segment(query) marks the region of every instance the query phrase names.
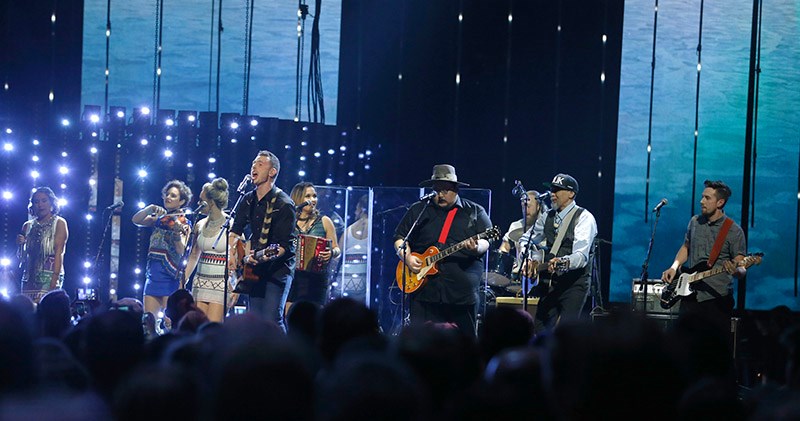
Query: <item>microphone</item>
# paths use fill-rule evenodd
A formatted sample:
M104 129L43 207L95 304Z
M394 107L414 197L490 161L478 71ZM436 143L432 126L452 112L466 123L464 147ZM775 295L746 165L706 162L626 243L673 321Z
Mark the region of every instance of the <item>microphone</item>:
M200 201L196 209L191 212L194 214L199 213L202 209L206 207L209 204L205 201Z
M660 209L668 204L668 200L666 198L662 198L660 202L653 208L652 212L658 212Z
M106 210L114 210L122 207L123 205L124 207L124 203L123 201L119 201L107 207Z
M311 205L313 203L309 200L307 200L305 201L299 205L296 209L298 211L302 209L307 206Z
M247 185L251 182L252 178L250 174L246 174L248 175L245 175L242 181L239 185L237 189L238 192L242 192L246 189Z
M526 191L520 180L515 180L515 186L512 190L512 195L516 197L521 199L525 197Z
M424 201L432 199L438 194L436 191L432 191L432 192L426 194L420 197L419 201Z

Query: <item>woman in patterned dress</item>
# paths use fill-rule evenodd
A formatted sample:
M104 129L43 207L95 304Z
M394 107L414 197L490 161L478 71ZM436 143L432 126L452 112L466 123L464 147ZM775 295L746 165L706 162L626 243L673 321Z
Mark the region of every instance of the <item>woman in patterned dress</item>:
M25 247L21 249L21 265L24 269L22 280L22 293L38 303L47 292L62 287L64 276L63 258L68 237L68 229L66 220L58 215L59 211L58 201L53 191L48 187L39 187L32 192L28 209L31 219L24 223L20 234L17 238L17 244Z
M194 228L193 235L195 239L194 246L189 257L185 273L187 281L193 270L198 269L193 278L192 294L198 308L204 312L210 321L221 322L224 317L223 301L226 258L225 247L225 236L219 237L221 231L225 221L228 216L224 211L228 204L228 181L223 178L216 178L211 182L204 185L200 194L200 200L206 203L204 209L208 216L197 223ZM232 305L232 297L229 295L228 305ZM218 236L221 240L214 246ZM229 285L229 294L233 288Z
M181 208L191 201L192 193L189 187L180 180L171 180L162 189L163 207L153 204L146 206L135 214L132 218L133 223L141 227L153 227L148 252L146 276L146 282L144 290L144 311L156 315L165 309L169 295L181 287L178 278L179 264L185 249L191 228Z

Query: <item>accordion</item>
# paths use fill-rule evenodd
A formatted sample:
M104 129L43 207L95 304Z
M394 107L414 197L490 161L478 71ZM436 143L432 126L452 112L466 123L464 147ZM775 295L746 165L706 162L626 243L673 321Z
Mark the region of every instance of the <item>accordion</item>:
M300 234L299 237L297 252L297 261L296 270L324 274L327 270L328 262L323 262L319 257L320 252L325 251L330 251L332 243L330 239L315 236Z

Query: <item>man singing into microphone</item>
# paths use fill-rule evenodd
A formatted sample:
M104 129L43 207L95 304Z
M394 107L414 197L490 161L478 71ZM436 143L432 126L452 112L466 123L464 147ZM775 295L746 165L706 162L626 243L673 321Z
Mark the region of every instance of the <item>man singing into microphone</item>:
M280 170L280 162L274 154L262 149L252 162L250 176L257 189L246 194L236 210L236 215L230 234L230 256L236 256L235 243L244 231L245 226L249 225L251 232L251 253L246 256L238 256L229 260L229 269L235 270L237 258L244 259L244 263L251 266L259 281L249 290L251 310L268 320L274 321L285 331L283 315L285 303L291 286L295 263L295 207L288 195L274 184ZM277 253L267 253L256 259L254 252L270 246L277 247Z
M678 268L687 261L693 266L704 261L708 262L712 254L716 255L712 268L725 267L727 271L703 279L692 284L693 293L681 299L679 314L694 313L706 318L718 328L728 332L734 301L732 294L732 273L738 276L743 276L745 272L743 265L746 248L743 230L731 219L726 216L723 209L731 195L731 190L724 182L706 180L700 202L702 214L693 216L690 221L683 242L676 255L673 263L662 275L662 280L667 283L672 282ZM719 241L720 247L715 245Z
M450 165L435 165L431 179L421 182L420 186L432 188L436 194L430 198L413 204L405 215L396 229L394 246L398 256L413 273L419 273L424 264L422 260L410 253L421 253L434 244L441 250L466 239L465 248L437 262L438 274L432 275L422 287L410 295L411 323L431 322L456 324L461 332L470 337L476 337L476 320L478 297L478 289L483 273L483 257L490 246L486 239L475 240L470 238L489 229L493 225L483 207L459 196L459 187L469 185L458 181L454 167ZM411 233L406 251L401 248L403 241L421 212L419 223Z

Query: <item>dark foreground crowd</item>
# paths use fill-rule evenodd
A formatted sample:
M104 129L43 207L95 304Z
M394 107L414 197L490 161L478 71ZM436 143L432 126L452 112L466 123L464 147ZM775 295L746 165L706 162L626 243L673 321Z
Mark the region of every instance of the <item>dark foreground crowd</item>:
M288 317L288 335L276 325L249 314L232 317L223 324L210 323L192 306L191 297L172 297L167 315L179 321L168 334L153 335L153 318L143 316L135 300L124 300L73 323L68 295L59 289L48 294L37 308L20 296L0 301L0 420L233 420L256 419L295 420L387 420L620 419L661 420L690 419L761 420L800 419L800 330L795 327L765 325L760 367L761 385L745 390L738 385L728 336L709 328L702 318L682 317L667 332L651 321L624 314L604 318L603 323L586 320L560 324L553 333L532 338L533 324L529 314L501 306L488 312L476 342L448 325L412 325L393 337L380 332L375 313L357 301L339 298L323 308L304 302L295 303Z

